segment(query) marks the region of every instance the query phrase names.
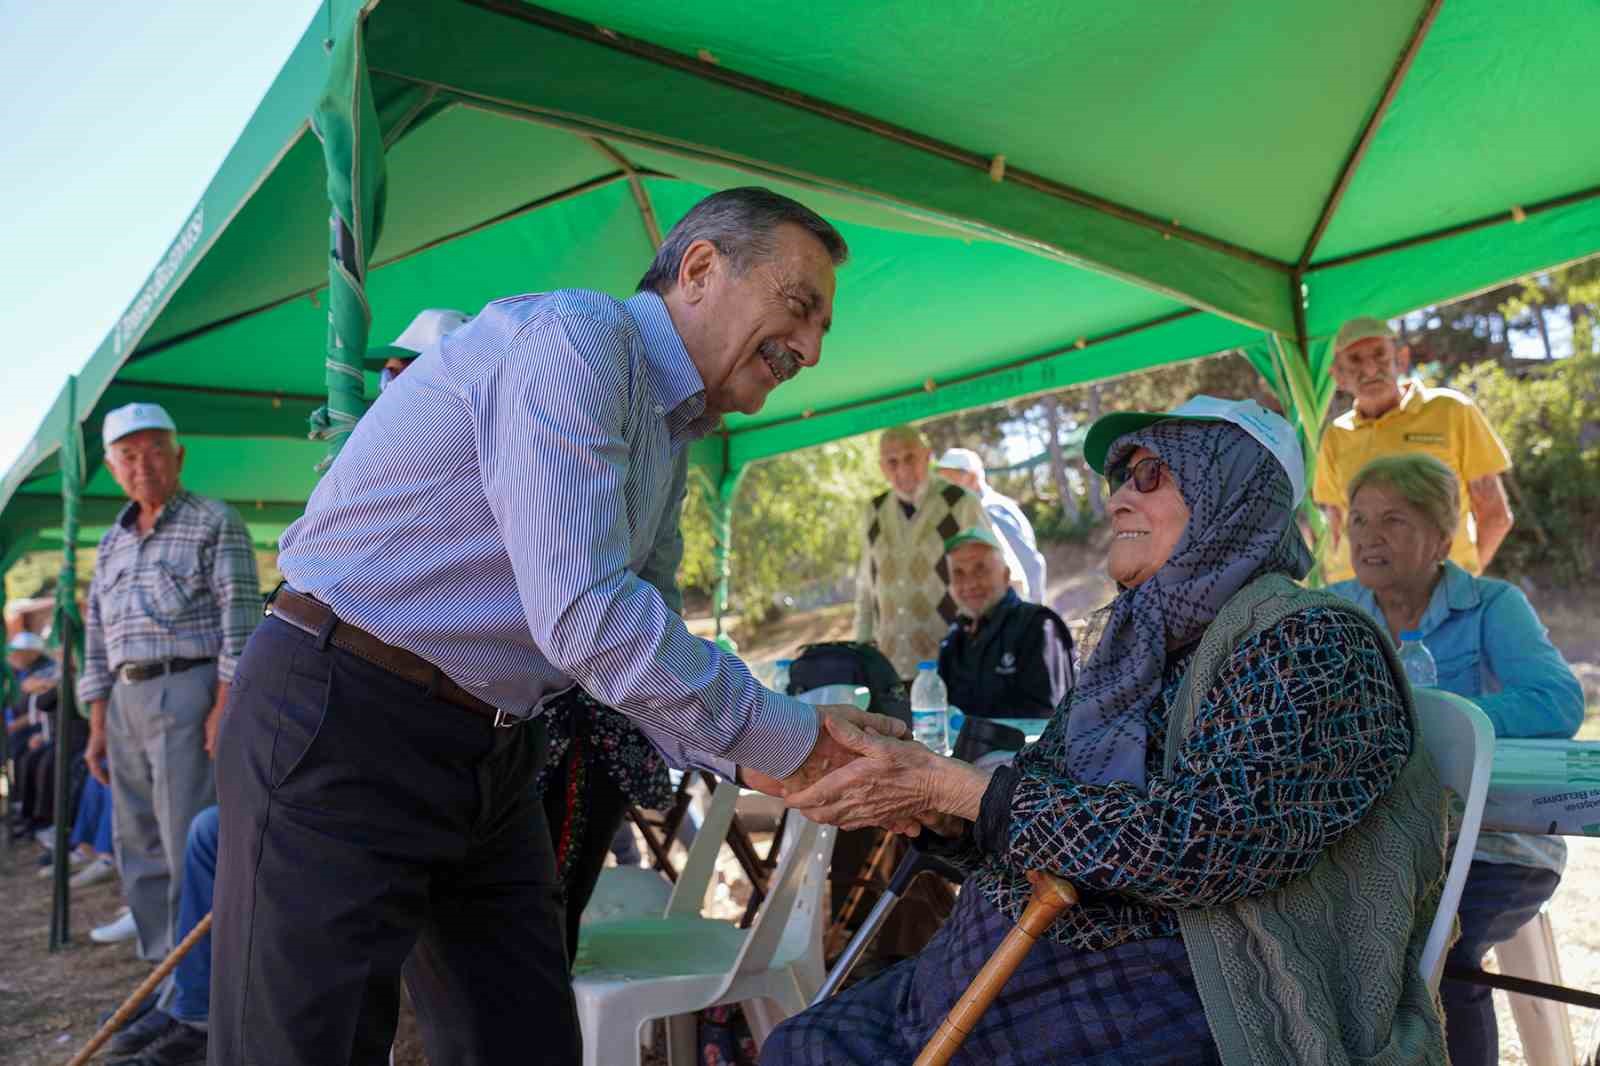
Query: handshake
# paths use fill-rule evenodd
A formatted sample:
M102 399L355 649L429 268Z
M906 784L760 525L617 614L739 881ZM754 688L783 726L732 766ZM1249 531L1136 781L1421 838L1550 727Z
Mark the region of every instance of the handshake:
M946 836L960 833L963 820L975 820L990 775L963 762L941 756L909 738L909 729L899 720L844 705L818 706L818 739L810 755L791 776L779 779L742 767L742 784L780 799L812 820L846 829L876 826L911 837L927 828Z

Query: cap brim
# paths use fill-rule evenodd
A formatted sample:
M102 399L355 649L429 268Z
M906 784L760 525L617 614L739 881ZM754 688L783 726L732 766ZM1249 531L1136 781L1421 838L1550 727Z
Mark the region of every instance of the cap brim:
M1084 457L1089 466L1098 473L1104 475L1106 456L1111 445L1121 436L1161 421L1175 417L1168 412L1120 412L1103 416L1091 425L1084 439L1083 450Z

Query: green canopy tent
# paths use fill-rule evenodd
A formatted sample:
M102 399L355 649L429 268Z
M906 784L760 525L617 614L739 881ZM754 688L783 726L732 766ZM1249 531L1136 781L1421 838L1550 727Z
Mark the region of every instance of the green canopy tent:
M559 0L550 8L509 0L326 0L180 233L110 335L69 385L0 487L0 565L33 546L91 544L121 501L98 460L103 412L134 397L166 404L183 431L188 485L236 503L264 544L300 509L322 460L376 392L359 361L371 337L386 342L423 306L475 309L497 295L573 284L626 294L663 230L710 189L760 182L797 196L836 222L852 244L823 365L777 391L759 415L733 417L692 456L724 525L740 472L753 461L873 428L1242 347L1301 423L1309 454L1328 404L1327 339L1350 314L1394 315L1600 251L1600 140L1573 134L1572 119L1600 106L1600 82L1587 73L1600 42L1590 0L1554 0L1535 17L1491 0L1358 0L1333 6L1241 0L1219 5L1012 3L1000 17L991 5L752 1L728 8L653 0Z

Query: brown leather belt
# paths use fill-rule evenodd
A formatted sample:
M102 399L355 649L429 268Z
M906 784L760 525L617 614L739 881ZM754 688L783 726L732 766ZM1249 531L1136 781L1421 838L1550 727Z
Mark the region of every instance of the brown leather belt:
M320 639L327 630L329 643L426 690L438 698L487 719L496 727L511 727L523 720L511 717L468 692L433 665L410 651L390 645L360 628L338 619L327 605L284 584L279 586L267 605L266 613Z
M118 679L126 683L140 682L162 676L184 672L190 669L215 662L215 658L198 658L194 659L174 658L172 659L141 663L125 662L114 668L112 672Z

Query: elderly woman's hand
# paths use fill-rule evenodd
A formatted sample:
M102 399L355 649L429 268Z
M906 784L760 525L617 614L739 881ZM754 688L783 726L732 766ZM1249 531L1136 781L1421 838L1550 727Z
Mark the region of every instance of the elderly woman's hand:
M946 816L975 820L990 775L964 762L939 756L920 744L866 733L845 720L830 719L826 726L836 741L859 757L802 790L786 796L786 802L814 820L846 829L879 826L914 835L924 824L946 833L955 826Z

